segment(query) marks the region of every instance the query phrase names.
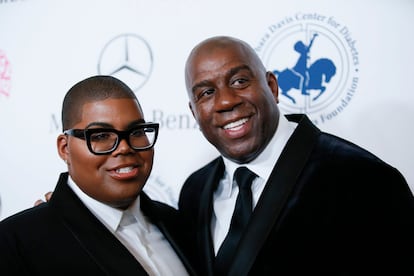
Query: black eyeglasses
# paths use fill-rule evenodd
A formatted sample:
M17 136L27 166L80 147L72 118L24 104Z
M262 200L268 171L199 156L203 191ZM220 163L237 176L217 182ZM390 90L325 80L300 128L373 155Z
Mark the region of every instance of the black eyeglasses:
M121 140L125 139L130 147L136 151L140 151L147 150L153 147L156 141L158 135L159 123L143 123L124 131L120 131L115 129L107 128L74 129L65 130L63 133L69 135L82 139L86 139L87 146L92 153L98 155L110 154L117 148Z

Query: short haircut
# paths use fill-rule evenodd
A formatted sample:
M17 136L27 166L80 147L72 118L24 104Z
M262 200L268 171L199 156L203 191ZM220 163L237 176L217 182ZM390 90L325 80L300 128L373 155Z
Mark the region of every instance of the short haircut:
M97 75L85 79L72 86L66 94L63 101L61 118L63 131L71 128L82 119L82 109L84 104L104 100L110 98L118 99L121 98L135 99L139 106L139 102L133 91L123 82L115 77L102 75Z

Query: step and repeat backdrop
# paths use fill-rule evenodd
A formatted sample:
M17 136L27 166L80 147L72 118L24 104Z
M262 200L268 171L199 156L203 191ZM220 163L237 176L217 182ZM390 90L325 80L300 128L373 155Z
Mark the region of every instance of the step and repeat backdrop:
M366 148L401 171L414 191L413 147L414 135L414 92L412 88L414 56L414 0L349 0L345 1L299 0L282 1L268 0L247 1L195 0L121 0L117 1L97 0L0 0L0 219L31 206L47 192L53 190L60 172L66 171L65 163L57 156L56 137L61 131L60 112L63 96L72 85L87 77L98 74L114 75L127 83L140 99L147 121L160 122L160 135L156 146L153 172L145 189L151 196L175 206L182 183L189 174L216 156L216 150L206 142L190 113L184 82L184 62L193 46L207 37L218 35L228 35L240 38L251 44L268 68L278 76L280 89L280 107L283 113L306 112L319 128L350 140ZM304 60L309 73L309 84L302 86L303 73L295 65ZM305 56L304 48L309 48L307 60ZM344 174L354 173L344 170Z

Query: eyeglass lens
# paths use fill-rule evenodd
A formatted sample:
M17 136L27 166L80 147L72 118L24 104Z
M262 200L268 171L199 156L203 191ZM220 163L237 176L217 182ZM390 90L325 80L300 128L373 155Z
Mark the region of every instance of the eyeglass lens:
M110 151L117 147L120 139L118 133L110 131L102 131L95 133L90 134L90 143L93 151L97 153L101 153ZM144 149L150 147L154 143L156 135L156 129L149 127L147 128L142 128L132 129L127 137L130 146L135 149Z

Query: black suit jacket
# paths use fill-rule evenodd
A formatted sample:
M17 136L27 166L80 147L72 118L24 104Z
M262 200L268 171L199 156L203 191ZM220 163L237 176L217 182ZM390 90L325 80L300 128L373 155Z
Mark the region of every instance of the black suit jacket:
M360 147L342 139L320 131L303 114L287 115L288 119L299 123L284 149L273 170L242 238L235 257L230 267L230 275L410 275L414 275L414 199L408 185L402 175L395 169ZM188 228L194 240L194 260L201 274L213 275L214 255L210 229L212 212L213 193L224 172L224 161L219 157L191 175L186 181L181 191L179 203L179 210L189 223Z
M110 231L91 213L70 188L67 184L68 173L62 173L50 201L16 214L0 222L0 275L124 275L147 275L144 269L134 257ZM178 245L180 234L180 225L175 209L161 203L150 200L148 196L142 192L140 196L142 210L162 232L168 240L190 273L192 270Z

